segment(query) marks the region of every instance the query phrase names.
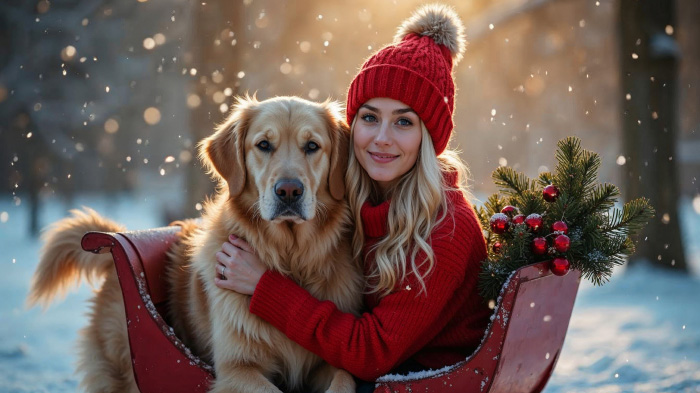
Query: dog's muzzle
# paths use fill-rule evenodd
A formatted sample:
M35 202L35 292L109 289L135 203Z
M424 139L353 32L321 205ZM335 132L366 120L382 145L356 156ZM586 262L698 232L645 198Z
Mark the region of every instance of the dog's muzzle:
M305 218L302 212L302 203L304 195L304 186L299 180L293 179L280 179L274 186L274 192L277 198L276 209L275 208L274 218L285 217L297 217L305 220Z

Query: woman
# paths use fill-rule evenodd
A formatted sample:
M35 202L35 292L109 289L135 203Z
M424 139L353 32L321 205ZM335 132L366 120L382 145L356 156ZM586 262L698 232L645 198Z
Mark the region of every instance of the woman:
M252 296L250 310L282 331L290 338L335 366L346 370L362 380L371 381L388 372L401 372L427 368L439 368L463 360L477 348L491 313L478 294L477 279L481 261L486 258L486 246L476 215L465 197L467 193L463 184L466 168L452 151L445 150L453 130L454 86L451 67L460 59L464 48L463 27L455 12L446 7L433 5L421 8L400 26L394 43L380 50L367 60L349 88L347 110L353 144L347 178L348 198L356 224L353 242L356 255L364 266L367 282L365 300L368 311L359 317L339 311L332 302L317 300L291 280L277 273L266 271L253 250L241 239L232 238L217 255L217 271L224 276L216 281L217 286Z

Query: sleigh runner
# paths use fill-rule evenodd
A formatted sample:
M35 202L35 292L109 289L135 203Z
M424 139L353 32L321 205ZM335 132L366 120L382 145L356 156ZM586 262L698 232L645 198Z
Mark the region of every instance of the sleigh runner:
M413 373L406 376L387 375L378 379L375 389L377 393L412 392L541 392L553 371L561 351L571 315L580 280L580 273L575 270L562 277L552 275L547 262L541 262L518 269L504 285L489 327L479 348L466 360L440 370ZM173 392L206 392L214 377L213 368L193 354L176 336L165 320L166 292L164 277L167 250L176 238L180 227L165 227L155 229L117 233L89 232L82 239L83 250L99 253L112 252L124 300L133 369L136 382L142 393Z

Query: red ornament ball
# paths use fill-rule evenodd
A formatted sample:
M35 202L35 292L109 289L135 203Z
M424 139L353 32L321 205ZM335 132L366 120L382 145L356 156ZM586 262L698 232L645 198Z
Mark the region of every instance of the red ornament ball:
M552 224L552 232L563 232L564 235L568 234L568 227L566 223L562 221L557 221Z
M529 229L535 232L539 230L541 228L542 224L543 221L542 216L536 213L532 213L526 217L524 221L526 225L527 225Z
M543 198L548 202L555 202L559 195L559 191L557 187L553 185L547 185L543 190Z
M547 247L547 242L545 238L541 237L537 237L535 238L534 238L531 246L532 252L537 255L543 255L546 253Z
M517 213L517 209L513 206L509 205L506 205L506 206L502 208L501 212L509 217L512 217Z
M508 229L510 225L510 220L505 214L501 213L496 213L491 217L490 221L490 225L491 229L494 233L501 234L505 233Z
M517 214L512 218L512 222L514 225L518 225L524 223L526 217L522 214Z
M492 248L493 252L497 254L500 253L502 248L502 244L500 242L496 241L492 246Z
M565 258L554 258L550 263L550 269L554 275L560 276L564 276L568 273L570 269L570 265L569 261Z
M564 253L568 251L570 246L570 240L568 236L564 235L558 235L554 240L554 248L555 248L557 252Z

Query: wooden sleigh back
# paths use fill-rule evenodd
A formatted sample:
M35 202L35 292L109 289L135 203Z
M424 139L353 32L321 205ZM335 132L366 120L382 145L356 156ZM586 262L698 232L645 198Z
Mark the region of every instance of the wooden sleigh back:
M505 285L492 320L481 345L474 354L464 361L441 370L414 374L404 377L387 376L379 379L374 390L378 393L439 392L541 392L552 374L563 345L580 280L580 272L574 271L562 277L552 275L546 262L524 267L516 271ZM213 377L213 368L196 357L178 339L162 317L166 303L165 270L167 250L176 239L180 227L166 227L155 229L117 233L89 232L82 239L83 250L99 253L111 251L123 294L133 369L137 385L142 393L207 392Z

